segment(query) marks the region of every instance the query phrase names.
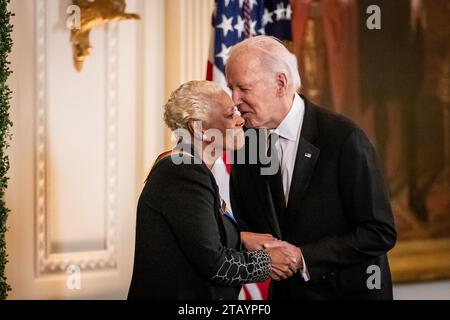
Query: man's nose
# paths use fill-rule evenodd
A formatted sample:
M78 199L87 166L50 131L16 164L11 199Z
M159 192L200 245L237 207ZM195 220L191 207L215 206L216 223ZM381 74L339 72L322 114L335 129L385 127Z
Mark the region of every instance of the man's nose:
M239 92L237 90L233 90L232 93L232 97L233 103L237 106L239 106L242 102Z

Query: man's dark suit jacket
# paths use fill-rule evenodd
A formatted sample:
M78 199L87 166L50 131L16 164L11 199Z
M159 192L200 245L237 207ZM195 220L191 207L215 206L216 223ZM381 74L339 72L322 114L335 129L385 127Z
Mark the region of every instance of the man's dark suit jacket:
M311 280L305 283L299 272L287 280L272 283L272 299L392 299L392 283L386 252L392 248L396 241L396 233L388 193L378 166L374 149L361 129L348 119L316 106L303 97L305 104L305 113L291 185L287 208L285 204L281 179L276 176L264 176L260 174L261 164L234 164L231 169L230 195L233 210L243 230L261 233L269 233L301 248ZM372 269L367 268L372 265L379 266L382 288L370 290L367 284L376 284L372 275L376 275Z

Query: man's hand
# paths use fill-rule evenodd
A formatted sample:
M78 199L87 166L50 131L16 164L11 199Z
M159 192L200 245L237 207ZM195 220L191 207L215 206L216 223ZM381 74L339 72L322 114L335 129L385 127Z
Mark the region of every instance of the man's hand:
M245 247L248 251L257 251L264 250L264 245L272 242L276 240L271 234L266 234L247 232L241 232L241 241Z
M268 252L271 258L272 264L272 271L270 275L271 279L278 281L285 279L291 276L300 269L302 269L303 265L301 250L297 247L284 241L277 240L275 241L271 241L265 244L264 245L266 252Z

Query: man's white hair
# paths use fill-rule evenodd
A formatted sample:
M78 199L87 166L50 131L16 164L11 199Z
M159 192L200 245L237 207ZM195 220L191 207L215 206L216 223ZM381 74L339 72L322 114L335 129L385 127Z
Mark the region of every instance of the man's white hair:
M289 51L282 43L281 41L274 37L261 35L261 36L252 37L245 40L232 47L230 51L229 60L230 61L244 52L253 51L259 53L260 64L265 68L274 73L284 73L288 80L288 85L292 87L294 91L298 91L301 86L301 81L298 69L297 57Z
M210 108L213 107L214 96L224 90L212 81L190 81L183 84L173 92L164 107L164 120L168 127L173 131L180 129L188 129L188 124L193 121L203 121L207 119Z

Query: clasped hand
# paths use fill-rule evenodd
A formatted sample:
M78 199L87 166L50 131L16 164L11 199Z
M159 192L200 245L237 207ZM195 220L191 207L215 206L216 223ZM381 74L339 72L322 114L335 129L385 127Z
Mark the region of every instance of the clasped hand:
M267 252L271 258L272 270L270 277L273 280L279 281L290 277L300 269L302 268L302 257L300 248L297 247L287 242L275 239L271 234L263 234L247 232L241 232L241 239L246 249L252 251L263 250Z

